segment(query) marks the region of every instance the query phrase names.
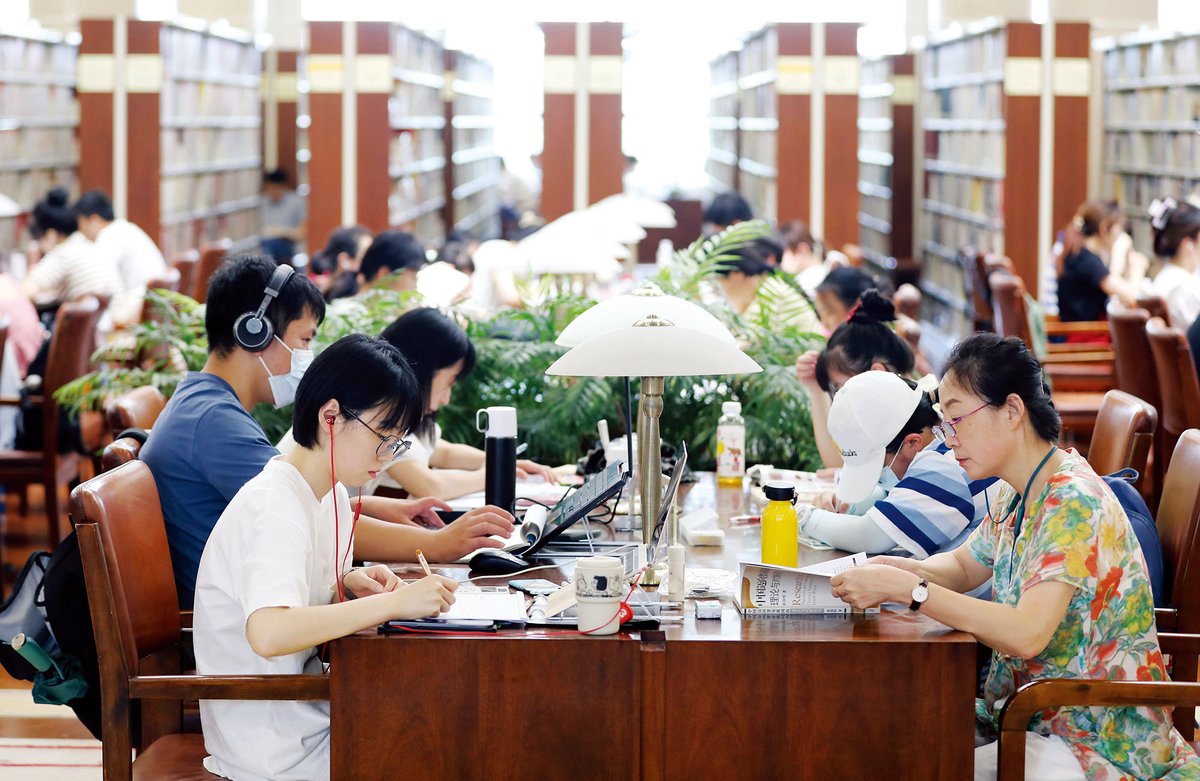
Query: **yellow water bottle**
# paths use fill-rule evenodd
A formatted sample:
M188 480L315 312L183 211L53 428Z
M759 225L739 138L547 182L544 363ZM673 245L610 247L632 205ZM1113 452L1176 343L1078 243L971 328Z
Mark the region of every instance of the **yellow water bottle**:
M797 514L794 506L797 499L795 486L786 482L767 482L764 487L764 492L769 502L761 516L762 542L762 563L791 567L798 567L798 523Z

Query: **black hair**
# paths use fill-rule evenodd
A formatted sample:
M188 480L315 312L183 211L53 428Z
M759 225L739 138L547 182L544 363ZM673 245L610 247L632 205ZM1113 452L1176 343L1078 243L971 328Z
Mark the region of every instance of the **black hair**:
M722 261L717 268L717 273L721 276L727 276L735 271L741 272L747 276L751 277L770 273L774 267L766 260L766 254L763 247L754 242L750 242L728 252L731 257Z
M827 392L832 388L828 370L832 366L848 376L855 376L869 370L874 362L882 363L895 373L902 375L911 374L916 363L911 347L887 324L896 321L895 305L877 290L871 289L863 293L860 303L846 322L838 326L831 335L816 364L816 378L820 387Z
M360 268L360 273L367 282L372 281L381 269L385 269L390 273L407 269L418 270L425 264L426 259L424 247L409 233L397 230L389 230L376 235L364 255Z
M784 245L781 239L778 235L770 235L757 238L752 242L752 246L758 251L762 260L771 268L777 267L782 259L784 252Z
M381 338L398 348L408 360L417 379L421 404L421 419L414 429L423 434L432 424L433 416L427 414L434 375L438 371L462 361L459 379L472 372L476 361L475 348L463 328L449 316L434 308L424 307L409 311L392 322L381 334Z
M312 271L319 274L334 272L338 270L337 256L344 252L352 257L356 256L361 238L370 236L369 229L359 225L340 227L331 233L324 248L312 257Z
M278 265L273 259L262 255L241 255L226 261L211 278L207 290L207 302L205 308L205 325L209 352L225 356L238 346L234 338L234 323L243 313L255 311L263 300L264 292ZM319 324L325 316L325 303L316 285L303 274L294 273L288 279L277 296L267 306L266 315L274 327L275 333L281 338L290 324L303 316L306 310L311 311Z
M28 228L31 235L34 239L39 239L49 230L54 230L65 238L77 230L77 219L68 207L69 195L66 189L57 187L52 189L35 205Z
M474 265L471 253L471 240L469 236L458 231L451 231L446 236L437 256L438 261L444 262L465 273L474 273Z
M263 175L263 182L266 184L277 184L287 186L290 180L288 173L280 168L276 168L265 171Z
M311 449L317 444L320 408L331 399L336 399L340 406L339 416L347 420L353 419L352 412L364 418L366 411L383 407L383 416L371 426L382 432L400 432L404 435L413 429L420 417L419 396L416 378L411 367L399 349L383 339L362 334L350 334L334 342L317 355L297 386L293 415L293 437L299 446Z
M1165 259L1173 258L1178 252L1183 241L1187 239L1200 240L1200 210L1187 203L1171 203L1164 207L1166 211L1162 218L1155 220L1164 227L1153 227L1154 242L1153 247L1156 255Z
M717 195L705 210L703 217L703 222L719 226L723 228L738 222L753 220L753 212L747 200L737 192L730 191Z
M813 253L818 253L818 243L811 233L808 227L803 221L793 220L779 226L779 235L784 245L791 251L796 251L802 244L807 244Z
M101 190L95 189L83 193L74 205L72 211L76 218L97 215L102 219L110 222L115 219L112 202L107 194Z
M961 341L950 354L943 373L993 407L1001 407L1012 393L1021 398L1028 413L1030 422L1038 436L1047 441L1057 444L1061 434L1061 419L1053 403L1041 364L1021 339L1014 337L1002 337L994 333L977 333Z
M909 419L901 430L885 448L886 453L895 453L901 448L904 440L909 434L922 433L925 429L930 428L939 422L939 417L934 408L932 399L928 393L921 391L918 405ZM917 388L917 383L911 379L903 378L912 390Z
M878 282L866 272L852 267L838 267L830 271L816 288L816 292L829 292L836 296L847 309L851 307L870 289L879 287Z

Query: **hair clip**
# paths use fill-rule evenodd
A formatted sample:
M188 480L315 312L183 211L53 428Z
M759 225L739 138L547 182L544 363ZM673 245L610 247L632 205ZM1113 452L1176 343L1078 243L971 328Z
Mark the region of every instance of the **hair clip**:
M848 312L846 317L845 322L850 322L855 314L859 311L862 305L861 299L855 303Z
M1074 218L1072 222L1072 227L1076 230L1082 233L1085 228L1085 221L1082 215L1079 215Z
M1148 212L1151 219L1151 226L1156 230L1164 230L1172 213L1177 208L1177 203L1174 198L1168 196L1163 199L1155 199L1148 208Z
M922 391L930 394L938 388L939 382L937 378L934 374L930 373L920 378L917 382L917 388Z

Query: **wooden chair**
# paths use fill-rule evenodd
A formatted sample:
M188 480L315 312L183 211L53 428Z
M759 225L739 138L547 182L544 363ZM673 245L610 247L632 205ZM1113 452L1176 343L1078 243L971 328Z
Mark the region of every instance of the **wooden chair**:
M1095 424L1088 456L1089 463L1098 474L1105 475L1127 468L1136 469L1140 476L1144 474L1159 416L1155 408L1141 399L1118 390L1111 390L1106 393L1101 403Z
M256 676L205 676L181 674L181 621L169 550L154 479L146 465L135 460L79 485L71 494L71 513L76 522L99 661L103 715L103 767L106 780L185 778L210 778L201 765L206 752L201 734L180 734L182 700L207 699L269 700L328 700L329 677L302 675ZM141 734L134 736L130 719L134 709L141 706ZM131 750L138 747L138 757L131 764Z
M1152 294L1140 293L1135 300L1135 306L1148 312L1150 317L1156 317L1160 318L1165 322L1170 323L1169 309L1164 299L1160 296Z
M203 304L206 300L208 283L211 278L224 262L226 258L230 243L226 241L205 247L201 250L199 264L197 270L196 278L194 282L195 300Z
M130 391L114 399L106 408L106 414L109 426L115 434L129 428L151 429L167 402L166 397L154 386L144 386Z
M1200 383L1185 335L1182 331L1170 327L1160 318L1151 318L1146 325L1146 332L1161 398L1159 407L1161 436L1164 441L1161 449L1168 454L1173 454L1178 437L1187 429L1200 427ZM1172 455L1168 455L1162 467L1164 471L1169 469Z
M1150 316L1146 309L1118 307L1109 312L1109 325L1113 348L1116 388L1143 400L1158 410L1163 410L1155 367L1146 330L1146 324ZM1157 502L1157 495L1161 490L1166 464L1169 460L1172 443L1160 433L1154 437L1147 479L1142 481L1142 494L1153 512Z
M196 251L192 250L180 257L175 259L173 265L179 276L177 291L194 299L197 294L195 287L198 273L199 255Z
M147 290L155 289L179 291L182 275L178 268L170 268L166 276L147 281ZM142 323L150 322L156 319L155 307L147 300L143 300L140 318Z
M62 514L59 499L59 486L76 483L80 478L81 456L73 451L59 453L59 407L53 396L54 392L68 382L81 376L88 371L94 332L102 311L99 302L93 298L65 303L58 310L48 353L45 376L39 393L28 398L29 403L41 408L43 423L42 449L36 450L0 450L0 483L10 490L40 483L44 488L50 547L56 546L61 538ZM20 399L0 398L2 404L20 404Z
M137 460L140 453L141 444L139 440L127 436L118 438L104 448L101 457L101 466L100 473L108 472L125 463Z
M892 299L898 314L903 315L914 321L920 322L920 313L923 296L919 288L912 284L905 283L898 287Z

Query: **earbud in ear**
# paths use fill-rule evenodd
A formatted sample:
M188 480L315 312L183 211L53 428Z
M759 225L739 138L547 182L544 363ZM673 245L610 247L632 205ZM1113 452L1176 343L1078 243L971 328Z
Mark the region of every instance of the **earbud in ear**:
M335 421L335 413L331 412L325 412L324 418L326 423L332 426Z

